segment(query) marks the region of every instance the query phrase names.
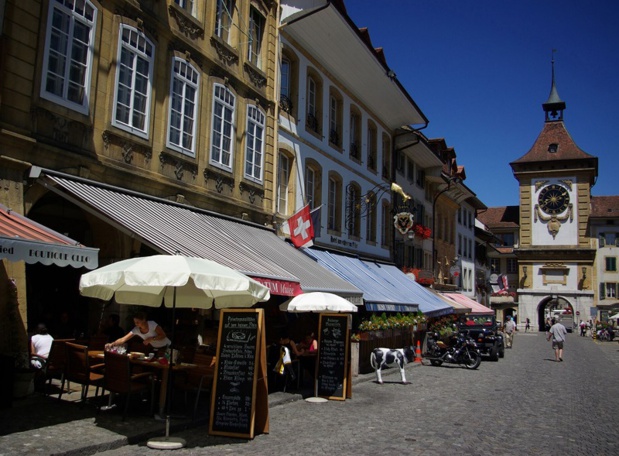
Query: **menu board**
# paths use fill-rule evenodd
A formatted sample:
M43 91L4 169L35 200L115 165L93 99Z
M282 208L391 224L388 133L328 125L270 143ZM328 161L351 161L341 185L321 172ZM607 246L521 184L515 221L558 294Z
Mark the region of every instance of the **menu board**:
M212 395L209 429L209 433L230 436L253 438L256 415L256 405L258 373L266 370L261 367L267 363L264 352L263 313L261 309L242 310L228 309L221 312L218 337L215 373ZM263 389L259 388L258 395L262 395ZM262 407L263 399L257 402Z
M318 367L316 381L316 395L330 399L345 400L347 391L347 377L349 340L348 327L348 315L344 314L320 314L319 331Z

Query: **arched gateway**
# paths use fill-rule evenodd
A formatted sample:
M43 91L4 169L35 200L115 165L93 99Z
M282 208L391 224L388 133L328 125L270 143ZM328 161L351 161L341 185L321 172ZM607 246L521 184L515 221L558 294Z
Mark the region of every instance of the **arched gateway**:
M544 331L547 318L553 318L559 314L563 314L563 318L571 322L573 328L574 320L575 310L571 303L567 299L560 297L547 296L540 301L537 307L538 323L539 331Z

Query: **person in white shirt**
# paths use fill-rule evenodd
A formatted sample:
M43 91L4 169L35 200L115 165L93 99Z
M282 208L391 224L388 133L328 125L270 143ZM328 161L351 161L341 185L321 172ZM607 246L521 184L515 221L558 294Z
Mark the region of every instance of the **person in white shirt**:
M504 329L506 338L505 343L506 348L512 348L514 333L516 329L516 325L511 316L507 316L508 320L505 324L505 328Z
M51 350L53 338L48 332L46 325L42 323L37 325L37 334L33 335L31 339L31 357L30 364L35 369L41 369L45 367L45 364Z
M559 362L563 362L563 354L564 342L567 336L567 331L564 325L556 321L553 317L552 324L547 339L549 342L552 338L552 346L555 352L555 361Z
M134 321L135 327L128 333L124 336L109 344L106 344L106 349L127 343L132 337L137 336L143 339L143 343L147 346L149 345L156 349L160 349L165 348L171 344L164 331L157 323L146 318L146 314L142 312L138 312L134 317Z

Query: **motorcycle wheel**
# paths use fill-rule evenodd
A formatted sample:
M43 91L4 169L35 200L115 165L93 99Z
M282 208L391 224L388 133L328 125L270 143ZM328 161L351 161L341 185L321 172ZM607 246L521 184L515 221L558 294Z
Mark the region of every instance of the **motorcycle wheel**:
M481 355L477 351L471 350L467 350L463 357L465 366L468 369L477 369L481 363Z
M430 361L432 366L440 366L442 365L442 361L433 359L431 360Z

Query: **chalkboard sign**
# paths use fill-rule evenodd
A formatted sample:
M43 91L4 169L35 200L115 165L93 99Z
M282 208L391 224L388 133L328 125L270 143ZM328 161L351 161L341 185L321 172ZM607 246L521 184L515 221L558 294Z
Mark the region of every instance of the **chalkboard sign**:
M345 400L347 389L347 377L349 341L348 322L348 315L338 314L320 314L319 331L318 367L316 379L316 395L330 399Z
M268 398L266 398L266 383L262 381L266 370L266 360L264 350L263 313L262 309L240 310L234 308L221 311L216 356L216 363L213 386L209 430L210 434L254 438L257 402L261 410L260 420L263 425L264 413L268 413ZM257 381L259 372L262 387L257 390ZM266 399L266 410L262 410Z

